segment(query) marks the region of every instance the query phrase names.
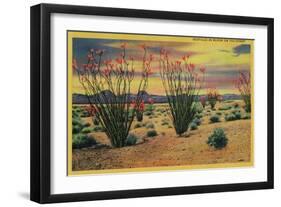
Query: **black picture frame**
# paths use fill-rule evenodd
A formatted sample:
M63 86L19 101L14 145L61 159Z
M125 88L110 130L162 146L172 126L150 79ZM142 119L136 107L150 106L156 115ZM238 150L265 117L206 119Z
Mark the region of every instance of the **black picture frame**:
M31 68L31 150L30 155L31 159L30 190L30 200L40 203L66 202L110 199L131 198L137 197L158 196L218 192L263 189L272 189L274 186L274 149L273 145L274 127L274 69L274 53L273 45L274 43L274 19L268 18L205 14L144 10L79 6L45 4L40 4L31 7ZM267 125L267 181L263 182L255 182L232 184L206 185L200 186L174 187L165 188L143 189L114 191L78 193L72 194L50 194L50 172L51 168L50 155L51 144L50 141L51 120L50 107L51 94L50 53L50 31L51 33L50 16L53 13L59 13L123 17L144 18L168 20L193 21L195 22L244 24L249 25L263 25L267 27L267 56L268 60L267 67L267 72L268 76L267 83L267 110L268 114Z

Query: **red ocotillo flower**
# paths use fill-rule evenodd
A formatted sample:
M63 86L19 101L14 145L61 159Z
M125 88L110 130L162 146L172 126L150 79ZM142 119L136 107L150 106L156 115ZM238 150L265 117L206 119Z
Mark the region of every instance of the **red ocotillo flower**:
M148 101L149 104L154 104L154 100L151 98L149 98Z
M144 101L142 100L141 102L138 110L141 112L143 112L145 107Z

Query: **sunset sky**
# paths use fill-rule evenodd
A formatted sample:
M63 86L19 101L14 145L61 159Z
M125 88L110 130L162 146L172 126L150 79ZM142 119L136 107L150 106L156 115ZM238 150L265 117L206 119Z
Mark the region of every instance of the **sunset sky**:
M169 36L141 35L116 34L100 33L89 33L87 38L78 36L79 38L73 36L72 43L72 58L76 59L79 68L83 63L87 63L87 55L89 50L93 48L94 50L105 49L103 60L110 59L114 60L122 51L120 47L121 43L126 43L127 47L126 51L127 57L132 56L135 60L135 68L136 74L141 70L143 51L139 45L144 44L148 47L148 52L154 55L154 60L152 64L153 75L150 77L147 91L151 94L159 94L164 95L164 91L159 73L159 52L162 47L169 52L170 59L175 60L179 60L183 55L190 54L189 62L199 66L204 65L206 68L206 87L216 87L221 94L230 93L238 93L235 88L233 82L238 75L239 71L250 71L253 56L252 51L253 40L229 39L206 38ZM75 73L73 72L72 83L73 87L71 92L75 93L84 93ZM140 77L137 74L133 85L133 91L137 87ZM201 94L206 93L206 89L202 89Z

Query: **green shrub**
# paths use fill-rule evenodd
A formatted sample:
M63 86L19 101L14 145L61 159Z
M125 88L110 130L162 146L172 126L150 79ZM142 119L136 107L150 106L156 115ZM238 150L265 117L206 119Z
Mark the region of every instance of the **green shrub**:
M196 102L194 105L195 109L195 112L199 113L199 114L203 112L204 109L201 103L200 102Z
M239 108L240 107L238 103L234 103L233 106L235 108Z
M145 111L148 112L148 111L151 112L155 109L155 106L152 104L148 104L147 106L146 104Z
M149 116L153 115L153 112L151 111L145 111L143 114L147 116Z
M220 111L216 112L216 115L221 116L222 114L222 112L218 112Z
M96 144L96 139L95 141L94 137L83 134L76 134L78 135L74 135L72 141L72 145L73 149L78 149L86 147L90 147Z
M226 105L219 107L219 110L222 111L226 110L230 110L232 107L228 105Z
M151 130L147 131L147 136L149 137L153 137L158 135L157 131L155 130Z
M103 132L106 130L101 126L95 126L93 129L93 131L98 132Z
M234 113L236 120L241 119L241 113L240 112L236 112Z
M138 139L138 137L134 134L129 134L127 137L126 142L126 146L130 146L135 145Z
M232 121L241 119L242 115L241 117L241 112L238 110L234 111L232 111L232 113L225 115L225 120L228 121Z
M76 118L72 119L72 125L77 125L81 126L82 125L81 120L80 118Z
M85 134L91 133L92 131L93 130L89 127L85 127L87 128L83 128L81 132Z
M190 125L190 130L194 130L198 129L198 127L196 123L192 122Z
M138 124L135 124L134 128L136 129L137 128L141 128L143 125L140 123L136 123Z
M232 111L230 112L234 114L236 113L240 113L242 112L238 109L236 109Z
M146 124L146 128L155 128L154 124L150 122Z
M99 126L99 120L95 117L93 117L92 122L93 120L93 124L97 126L98 124Z
M77 111L72 111L72 118L79 118L79 113L75 112Z
M203 116L203 114L201 113L196 113L195 116L195 118L201 119Z
M83 126L84 127L89 127L91 124L87 122L88 123L84 123Z
M217 115L212 115L210 118L211 123L221 122L220 121L220 117Z
M214 129L213 133L208 137L207 144L212 147L214 147L216 149L220 149L224 148L227 144L228 143L228 139L225 134L224 130L221 128L218 128Z
M77 106L77 109L76 107L75 112L79 113L83 111L83 109L81 107Z
M201 119L197 118L195 118L192 122L196 124L197 126L201 125Z
M242 119L251 119L251 114L249 113L247 113L243 115Z
M74 125L72 128L72 133L75 134L79 133L81 130L81 126L77 125Z
M79 116L82 117L89 117L92 116L88 113L90 112L88 112L84 110L83 110L81 115Z
M225 117L225 121L232 121L236 120L236 116L232 113L230 114L226 114Z

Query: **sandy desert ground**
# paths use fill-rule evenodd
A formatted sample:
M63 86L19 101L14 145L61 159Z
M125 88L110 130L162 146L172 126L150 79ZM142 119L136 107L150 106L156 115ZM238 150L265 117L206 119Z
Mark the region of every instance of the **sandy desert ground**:
M245 113L242 108L243 102L239 100L235 101L227 101L216 104L216 110L212 110L207 106L202 113L201 123L196 130L190 130L182 137L177 136L166 112L162 110L167 108L167 104L157 104L152 116L144 115L144 120L140 123L134 121L132 125L132 129L130 133L137 135L138 139L136 145L119 148L114 148L110 146L110 142L104 132L92 132L88 133L100 144L92 147L79 149L74 149L72 155L72 167L73 171L93 170L114 169L142 168L149 167L180 166L204 165L208 164L227 163L247 163L251 161L251 147L252 143L251 136L251 119L242 119L231 121L225 121L224 116L239 108L243 117ZM226 147L222 149L214 149L206 144L207 139L212 133L215 128L223 128L228 139L228 143ZM158 135L153 137L147 137L146 132L152 128L147 128L152 122ZM210 123L210 116L215 114L220 117L220 122L216 123ZM80 118L92 128L93 125L91 117ZM135 128L136 124L139 127Z

